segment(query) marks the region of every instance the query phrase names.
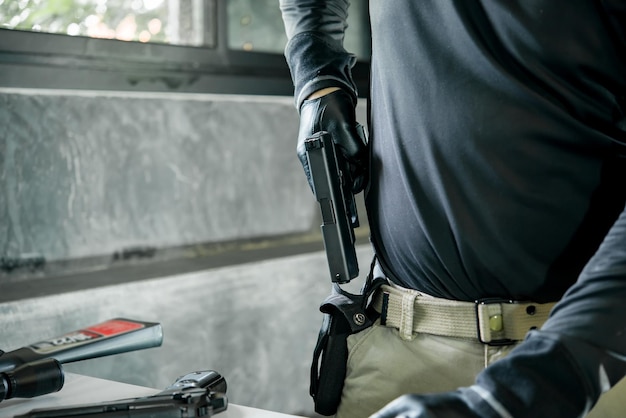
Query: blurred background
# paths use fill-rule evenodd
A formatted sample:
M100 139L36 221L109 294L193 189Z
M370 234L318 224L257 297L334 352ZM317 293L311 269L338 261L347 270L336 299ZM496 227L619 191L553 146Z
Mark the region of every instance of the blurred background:
M293 414L314 415L308 388L310 358L322 318L317 308L331 288L319 228L319 210L294 152L299 119L292 98L293 87L283 55L286 39L277 0L0 0L0 349L7 351L116 317L161 322L165 334L162 347L66 365L66 371L162 389L180 375L194 370L215 369L227 378L231 403ZM353 0L345 46L360 59L353 71L362 97L358 107L359 119L364 123L368 76L369 36L366 0ZM366 216L359 196L361 227L356 231L361 274L354 287L360 287L371 260Z

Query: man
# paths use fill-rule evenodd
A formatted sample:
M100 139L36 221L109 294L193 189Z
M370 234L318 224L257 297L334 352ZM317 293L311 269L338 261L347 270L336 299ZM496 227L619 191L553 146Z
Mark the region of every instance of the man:
M390 284L374 298L382 319L371 328L349 337L348 370L337 417L365 417L381 409L375 417L581 417L588 413L602 394L626 375L626 34L626 2L619 0L374 0L370 2L372 44L369 128L371 140L367 149L355 133L354 106L358 96L349 72L355 60L342 46L349 1L280 0L289 42L285 51L295 86L296 105L300 112L299 153L302 159L302 140L314 131L328 130L350 166L355 192L367 183L366 198L372 243L380 266ZM433 323L422 331L422 317Z

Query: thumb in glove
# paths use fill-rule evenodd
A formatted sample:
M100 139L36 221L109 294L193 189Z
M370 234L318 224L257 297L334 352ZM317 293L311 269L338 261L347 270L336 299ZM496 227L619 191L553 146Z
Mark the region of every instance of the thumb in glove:
M400 397L391 402L379 411L369 418L480 418L478 414L472 411L467 398L467 391L463 389L438 394L422 395L408 394Z

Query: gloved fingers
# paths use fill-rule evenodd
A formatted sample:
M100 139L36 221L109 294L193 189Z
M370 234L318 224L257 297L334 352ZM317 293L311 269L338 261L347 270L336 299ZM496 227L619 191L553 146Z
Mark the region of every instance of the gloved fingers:
M353 155L347 154L344 147L338 144L346 142L345 138L336 139L338 135L330 132L336 150L338 162L341 170L347 178L346 180L354 194L358 193L364 189L368 181L367 158L367 150L364 146L357 155ZM297 154L308 180L310 186L313 187L306 152L305 141L310 135L298 141ZM346 133L342 131L340 134Z
M398 397L369 418L478 418L478 414L471 407L463 390L456 390L454 391L423 395L409 394Z
M313 99L305 101L300 109L300 127L298 135L297 153L311 187L312 183L306 155L305 140L316 132L325 131L331 134L342 170L345 174L353 192L357 193L364 189L367 181L368 154L364 132L361 126L356 122L354 104L350 95L343 91L337 90L326 95Z
M363 129L359 126L357 129L357 134L361 141L362 146L358 151L356 157L345 157L349 165L349 173L351 181L353 193L357 193L365 189L369 179L369 151L367 145L367 139L365 138Z
M430 415L425 406L421 403L420 398L416 395L404 395L395 399L369 418L435 418L434 416Z

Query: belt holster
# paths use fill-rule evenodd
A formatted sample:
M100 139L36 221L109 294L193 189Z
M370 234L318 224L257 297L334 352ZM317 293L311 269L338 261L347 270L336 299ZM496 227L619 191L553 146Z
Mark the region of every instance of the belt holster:
M340 401L346 373L346 366L348 354L347 343L347 337L371 326L379 314L372 309L367 309L367 305L371 295L381 285L386 283L386 279L380 278L373 279L371 271L360 294L354 294L344 291L337 283L333 283L332 292L320 306L320 310L324 315L316 346L314 351L310 377L310 394L313 398L316 412L322 415L329 416L335 414Z

